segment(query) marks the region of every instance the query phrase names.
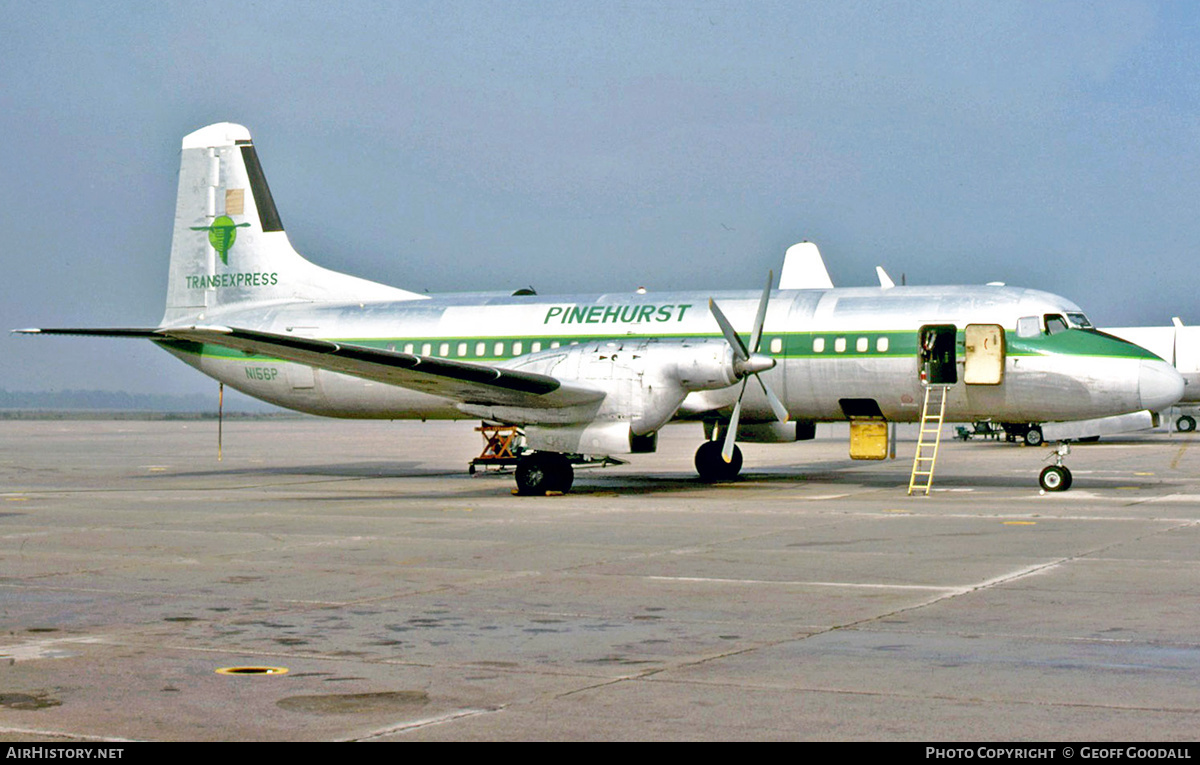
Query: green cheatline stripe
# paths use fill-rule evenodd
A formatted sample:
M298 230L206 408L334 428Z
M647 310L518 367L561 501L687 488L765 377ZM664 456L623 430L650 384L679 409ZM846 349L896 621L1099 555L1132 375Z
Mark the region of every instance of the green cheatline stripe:
M491 363L531 353L533 344L540 343L540 351L551 350L552 342L559 342L560 348L569 348L574 343L691 339L720 339L721 335L695 333L659 335L589 335L561 336L527 335L486 337L435 337L392 339L366 338L331 338L330 341L380 349ZM917 354L917 331L899 331L764 333L761 351L780 359L856 358L911 358ZM1014 332L1006 331L1007 355L1021 357L1052 355L1067 355L1106 358L1159 359L1155 355L1133 344L1109 336L1078 330L1072 330L1054 335L1019 338ZM258 361L282 361L273 357L257 355L214 345L180 341L158 341L182 352L214 358L251 359ZM825 340L824 351L813 351L813 343L817 338ZM782 340L782 350L771 352L772 340ZM857 351L859 338L867 340L865 351ZM835 350L838 339L845 339L844 351ZM504 354L495 354L496 343L503 344ZM513 343L521 343L521 353L513 354ZM459 354L459 344L466 344L465 353ZM431 346L428 354L421 353L425 344ZM446 354L440 353L442 344L448 346ZM484 344L483 353L477 353L479 344ZM879 345L885 338L887 347ZM960 329L959 340L961 344L963 334Z

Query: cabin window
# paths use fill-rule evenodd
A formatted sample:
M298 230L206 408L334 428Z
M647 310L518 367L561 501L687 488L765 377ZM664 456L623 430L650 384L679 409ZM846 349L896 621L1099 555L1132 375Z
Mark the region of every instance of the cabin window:
M867 352L869 349L869 342L868 338L864 337L859 337L856 342L856 351L860 353Z
M404 346L404 353L410 354L414 353L414 343L406 343Z
M835 352L840 353L844 352L846 350L847 344L846 338L840 337L835 339L834 348Z
M886 353L889 348L889 339L886 337L879 337L876 342L876 348L877 352L882 353Z
M504 355L504 342L498 342L494 344L494 351L493 355L498 357Z
M783 349L783 343L782 338L772 338L770 342L769 348L771 353L776 354L781 353Z
M825 339L821 337L816 337L818 338L814 338L812 347L814 353L823 353L825 349Z
M549 344L551 349L556 349L560 347L560 342L558 341L553 341Z
M485 356L486 352L486 343L481 341L476 343L475 348L475 357L481 357Z
M450 350L450 343L442 343L439 345L439 349L438 356L445 357L449 356Z
M466 342L461 342L457 344L456 355L462 357L467 356L467 352L468 346Z
M531 353L535 353L539 352L542 348L542 343L534 341L531 345Z
M513 343L512 350L513 355L517 356L521 355L523 351L523 347L522 343L518 341Z
M1041 333L1041 326L1039 318L1035 316L1023 317L1017 320L1017 336L1023 338L1035 337Z
M1045 320L1046 334L1053 335L1066 331L1069 327L1066 320L1062 315L1056 314L1045 314Z
M432 354L432 345L429 343L424 343L422 346L421 355L428 356Z

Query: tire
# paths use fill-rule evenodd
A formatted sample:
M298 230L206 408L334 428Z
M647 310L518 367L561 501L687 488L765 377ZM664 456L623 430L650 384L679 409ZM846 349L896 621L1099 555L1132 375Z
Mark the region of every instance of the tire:
M1197 424L1195 418L1189 415L1182 415L1177 419L1176 424L1177 431L1182 432L1194 432Z
M1032 425L1024 435L1025 444L1029 446L1038 446L1045 442L1043 436L1040 426Z
M546 452L539 452L520 458L515 475L518 494L524 496L540 496L552 491L566 493L573 483L573 469L569 461L561 454Z
M1042 489L1049 492L1059 492L1068 490L1072 483L1072 477L1069 469L1063 466L1056 466L1052 465L1047 467L1042 470L1039 476L1039 483Z
M743 463L743 458L740 450L735 444L732 456L731 462L726 463L721 455L723 443L706 440L698 449L695 456L694 464L701 480L705 482L725 482L734 480L739 473Z

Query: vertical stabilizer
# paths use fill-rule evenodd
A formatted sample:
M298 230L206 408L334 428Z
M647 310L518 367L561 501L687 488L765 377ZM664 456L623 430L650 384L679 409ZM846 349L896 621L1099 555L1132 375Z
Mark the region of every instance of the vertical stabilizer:
M832 289L833 285L816 244L806 241L793 245L787 249L780 277L779 289Z
M176 212L172 243L166 309L161 325L186 323L230 305L291 300L318 301L418 300L425 296L318 267L300 256L291 246L274 203L248 129L240 125L219 122L196 131L183 138Z

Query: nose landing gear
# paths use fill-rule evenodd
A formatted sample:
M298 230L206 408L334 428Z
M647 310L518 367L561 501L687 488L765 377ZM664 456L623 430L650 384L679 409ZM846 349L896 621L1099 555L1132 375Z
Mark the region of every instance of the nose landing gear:
M1062 464L1063 458L1070 453L1070 445L1062 441L1051 457L1055 460L1055 464L1044 467L1039 476L1039 483L1043 491L1065 491L1069 489L1072 483L1072 475L1069 469Z

